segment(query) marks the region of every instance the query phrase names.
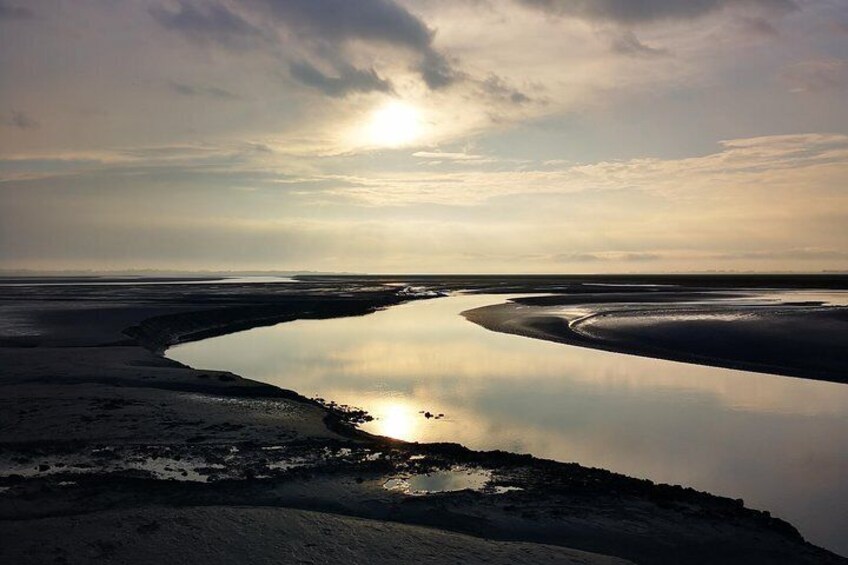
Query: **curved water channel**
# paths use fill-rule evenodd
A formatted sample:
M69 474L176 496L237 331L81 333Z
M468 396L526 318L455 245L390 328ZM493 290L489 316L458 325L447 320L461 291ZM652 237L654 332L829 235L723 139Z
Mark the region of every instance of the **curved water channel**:
M499 449L596 467L745 500L746 506L767 510L797 526L809 541L846 555L848 547L848 385L752 373L606 352L490 332L458 315L465 310L505 301L505 295L460 295L413 302L361 317L295 321L185 344L168 350L168 357L197 368L225 370L285 388L366 409L377 419L362 427L370 432L412 441L451 441L479 450Z

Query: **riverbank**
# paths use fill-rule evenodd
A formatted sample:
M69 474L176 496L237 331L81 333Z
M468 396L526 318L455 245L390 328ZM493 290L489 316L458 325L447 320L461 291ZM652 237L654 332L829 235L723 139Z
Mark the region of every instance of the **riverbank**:
M278 550L332 561L337 554L351 560L468 558L475 554L514 563L521 554L557 561L613 562L604 554L642 563L685 562L696 563L836 563L844 560L805 542L792 526L736 501L593 469L498 452L476 453L455 445L417 445L368 436L346 425L344 414L296 394L223 372L195 370L162 358L157 352L170 344L245 327L307 317L362 314L410 299L382 286L346 284L342 286L265 287L190 290L130 289L99 291L49 290L2 300L5 323L0 350L0 446L0 527L3 539L0 556L13 562L85 562L91 558L154 557L167 539L177 557L203 545L227 562L251 546L262 556ZM479 489L421 495L383 487L391 479L401 481L435 472L459 475L486 472L488 479ZM225 545L222 523L241 522L234 532L239 542ZM54 532L47 541L42 525Z

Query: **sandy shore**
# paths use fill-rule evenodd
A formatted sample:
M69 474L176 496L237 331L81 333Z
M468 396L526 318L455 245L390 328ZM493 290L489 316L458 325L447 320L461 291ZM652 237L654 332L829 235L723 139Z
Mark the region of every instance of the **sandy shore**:
M272 285L169 289L168 285L104 290L54 287L4 289L0 304L0 538L0 562L26 563L149 562L233 562L249 555L253 562L292 556L307 562L395 562L400 561L618 563L617 558L639 563L837 563L845 560L805 542L792 526L765 513L746 509L742 502L587 468L498 452L478 453L453 445L416 445L372 437L354 430L341 414L296 394L223 372L194 370L163 358L156 352L173 343L247 327L300 318L363 314L410 298L369 282L305 284L295 289ZM479 489L418 495L383 487L389 481L436 473L485 473L489 480Z

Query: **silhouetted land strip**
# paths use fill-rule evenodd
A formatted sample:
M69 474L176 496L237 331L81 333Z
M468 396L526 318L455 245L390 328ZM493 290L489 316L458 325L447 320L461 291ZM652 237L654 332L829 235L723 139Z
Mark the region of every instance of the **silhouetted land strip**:
M297 275L296 279L312 283L337 284L349 284L354 281L360 284L413 284L448 290L471 290L488 293L513 293L558 292L566 290L570 293L597 293L602 290L588 285L594 284L631 286L636 285L672 285L680 288L693 290L700 289L709 290L726 289L737 290L741 288L754 289L780 288L787 289L815 289L848 290L848 273L794 274L735 274L656 274L638 275L634 274L618 275L343 275ZM615 287L609 287L610 291L615 292Z

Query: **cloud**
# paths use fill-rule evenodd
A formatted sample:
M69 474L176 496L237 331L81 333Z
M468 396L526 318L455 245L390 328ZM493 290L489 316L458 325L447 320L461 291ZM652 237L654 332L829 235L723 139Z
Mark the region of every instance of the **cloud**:
M723 260L780 260L803 261L812 261L826 259L839 259L843 260L848 259L848 250L829 249L821 248L793 248L789 249L754 251L716 254L713 258Z
M25 113L17 111L13 111L8 118L3 121L5 125L23 130L27 130L36 129L40 126L39 122Z
M167 29L179 32L192 40L203 43L215 43L233 48L243 48L254 45L257 39L262 35L259 29L221 3L210 0L199 2L192 2L188 0L179 0L175 11L159 5L151 6L148 11L155 21Z
M503 160L491 169L474 164L482 156L471 151L418 151L410 154L408 171L397 160L390 172L364 169L360 177L338 174L339 165L351 158L288 158L259 144L142 147L114 154L44 155L40 161L0 162L0 171L9 170L0 184L0 227L17 242L0 250L0 261L13 266L36 260L64 260L77 266L132 257L138 265L163 266L179 260L206 268L221 264L269 266L285 260L304 261L294 268L328 268L358 270L405 269L425 263L435 269L552 270L573 264L601 271L724 268L833 268L844 265L848 248L844 186L848 173L848 135L805 134L728 140L714 153L681 159L647 158L563 166L550 172L526 164L511 171ZM421 160L441 160L448 168L421 167ZM470 169L458 174L452 164L469 164ZM38 171L54 173L53 177L25 177ZM298 257L285 256L296 245ZM51 160L77 158L76 163Z
M276 20L297 34L326 43L337 45L359 41L402 47L418 54L420 60L416 68L429 88L437 89L450 85L461 76L444 56L433 47L434 32L420 19L392 0L358 0L354 2L347 0L255 0L260 4L264 4Z
M651 57L664 56L669 54L668 50L661 48L652 47L641 42L632 30L617 30L608 33L612 50L616 53L628 55Z
M464 75L453 67L443 55L431 49L428 49L424 52L422 60L417 67L425 83L431 90L435 90L449 86L464 76Z
M87 230L92 239L79 252L101 245L108 236L85 224L92 217L115 217L115 234L143 243L127 220L174 216L174 226L191 217L267 220L372 221L386 227L361 258L378 257L384 241L394 245L399 227L421 218L413 237L448 233L440 222L452 222L455 236L438 239L439 246L412 237L395 251L409 254L408 266L429 258L445 267L464 267L445 258L445 251L519 257L582 253L597 268L667 268L670 254L695 249L711 265L709 253L763 253L794 249L848 250L848 141L838 136L815 135L752 138L765 132L846 131L843 36L830 29L830 22L845 21L839 1L803 1L804 10L780 19L789 2L713 0L669 3L630 0L626 6L660 6L638 16L622 13L621 1L551 1L564 17L519 5L518 2L452 2L447 0L145 0L144 2L73 2L49 26L14 21L0 28L5 108L0 109L0 228L14 246L41 230L45 239L43 252L61 258L71 243L62 236ZM374 149L370 129L373 114L392 95L416 110L422 133L412 147ZM214 222L199 228L185 256L203 253L214 262ZM346 227L327 227L327 242L306 258L317 257L336 245L339 258L350 235ZM0 0L0 6L36 10L37 23L47 23L45 4L27 0ZM805 268L845 261L824 252L806 251ZM48 205L73 225L59 232L41 210ZM777 25L783 37L764 48L760 37ZM791 265L794 258L750 258ZM28 227L25 235L8 227L11 220ZM649 252L663 256L661 261L626 253ZM790 88L824 95L790 95ZM220 240L238 240L239 227ZM659 47L676 56L656 57Z
M759 7L764 9L783 12L798 8L793 0L619 0L516 0L525 6L543 11L547 14L591 20L632 24L675 19L679 20L697 18L726 7L741 6Z
M342 97L354 92L392 92L392 86L388 81L381 78L373 68L367 69L358 69L350 65L343 64L337 71L337 76L329 76L305 60L290 64L290 73L293 78L303 84L317 89L331 97Z
M609 251L601 252L585 252L563 253L553 255L548 259L561 263L609 262L647 262L660 260L664 257L660 254L651 252L631 252Z
M791 92L818 92L843 88L848 86L848 61L834 58L823 59L800 62L785 68L781 74L781 78L789 84Z
M465 165L478 165L494 163L498 160L486 156L461 152L423 151L414 152L412 156L423 160L427 165L439 165L446 163Z
M168 85L171 90L180 95L192 97L204 97L222 100L236 100L241 97L227 90L218 87L198 86L169 80Z
M446 87L464 77L445 56L433 46L435 33L419 18L393 0L253 0L230 6L218 0L179 0L175 10L157 5L148 11L158 23L167 29L180 32L193 41L204 43L213 43L229 48L242 49L267 43L275 55L290 58L291 52L306 51L312 60L321 60L337 72L338 76L330 76L298 54L290 65L293 78L334 97L342 96L353 91L389 91L388 83L379 77L373 68L360 69L349 52L362 44L398 47L417 58L412 68L432 91Z
M418 151L412 154L413 156L426 159L434 159L456 161L478 161L486 159L484 156L465 153L453 152L429 151Z
M403 174L337 177L345 182L331 192L375 205L395 206L427 203L461 205L474 205L493 198L532 194L553 194L566 195L584 193L619 195L639 192L656 195L665 199L685 201L726 193L729 197L740 198L757 190L803 190L808 186L825 186L829 183L845 182L848 159L848 135L803 134L758 137L722 141L720 151L702 156L680 159L641 158L622 161L608 161L550 169L542 162L535 168L521 162L513 170L486 170L482 168L460 172L415 171ZM418 152L414 157L436 159L438 152Z
M501 77L492 72L486 79L481 82L481 87L484 93L492 97L498 98L516 104L524 104L530 102L531 98L523 92L511 86Z
M357 40L370 41L381 41L391 45L404 46L423 52L430 48L434 33L418 18L392 0L358 0L354 3L347 0L254 0L255 3L264 4L276 19L299 33L316 35L325 41L340 42Z
M679 259L689 259L724 262L755 261L759 263L776 261L793 264L796 262L837 261L848 259L848 251L828 248L791 248L789 249L772 249L745 251L711 252L701 252L690 250L672 250L660 252L601 251L597 252L571 252L554 254L540 257L546 261L553 261L559 263L640 263Z
M8 4L7 2L0 0L0 21L11 20L19 20L34 19L36 14L31 9Z
M765 37L775 37L779 35L779 32L770 21L762 17L753 17L747 16L741 18L740 21L745 32L754 35Z

